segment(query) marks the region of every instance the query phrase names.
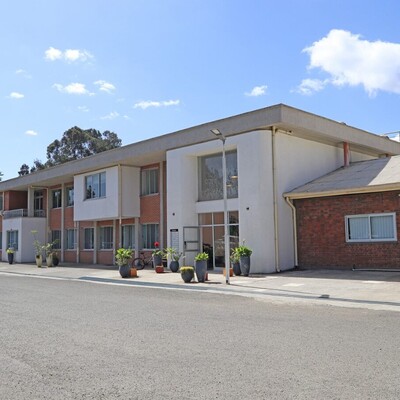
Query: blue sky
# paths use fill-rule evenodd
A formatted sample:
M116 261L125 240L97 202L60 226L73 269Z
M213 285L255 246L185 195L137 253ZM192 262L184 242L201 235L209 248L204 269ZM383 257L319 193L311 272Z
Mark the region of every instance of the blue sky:
M0 112L3 130L0 148L0 170L6 179L16 177L23 162L32 165L34 159L46 160L46 147L72 126L114 131L127 144L217 119L280 103L286 104L376 133L400 130L399 106L400 102L400 2L385 0L288 1L234 0L47 0L3 1L0 7L0 35L1 57Z

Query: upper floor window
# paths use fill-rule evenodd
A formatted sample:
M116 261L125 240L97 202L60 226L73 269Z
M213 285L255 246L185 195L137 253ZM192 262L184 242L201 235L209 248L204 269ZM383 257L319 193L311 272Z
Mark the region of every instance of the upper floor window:
M346 227L346 242L358 242L391 241L397 240L396 223L396 213L386 213L384 214L375 214L355 215L347 216L345 217Z
M86 176L85 180L86 194L85 198L88 199L104 197L106 196L106 174L107 173L103 172L97 174Z
M223 198L223 181L222 158L222 153L221 153L199 157L199 201L219 200ZM226 152L227 193L227 198L238 198L238 179L237 156L237 150Z
M44 199L43 190L35 190L34 193L34 210L42 210L44 209L44 205L43 200Z
M0 211L3 210L4 203L3 198L3 194L1 194L0 197Z
M159 192L159 169L145 169L141 171L141 195L146 195L155 194Z
M52 191L52 208L60 208L61 206L61 189L57 189Z
M74 188L72 187L67 187L66 190L66 199L67 207L70 207L74 205Z

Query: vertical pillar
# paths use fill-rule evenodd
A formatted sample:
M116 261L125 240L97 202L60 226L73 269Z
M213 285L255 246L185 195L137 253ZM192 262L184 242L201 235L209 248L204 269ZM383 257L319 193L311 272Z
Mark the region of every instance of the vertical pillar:
M343 142L343 148L344 166L345 168L349 166L350 162L350 156L349 143L347 142Z

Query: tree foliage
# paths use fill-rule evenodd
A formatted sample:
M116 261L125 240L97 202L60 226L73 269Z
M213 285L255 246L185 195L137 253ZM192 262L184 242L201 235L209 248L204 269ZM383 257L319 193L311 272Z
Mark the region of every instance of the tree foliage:
M30 168L26 163L22 165L19 172L20 176L28 174L32 172L89 156L100 153L104 151L116 148L121 146L122 142L114 132L106 131L102 133L100 131L93 129L84 130L76 126L64 132L61 140L56 139L47 146L47 161L44 163L37 159L34 161L34 165Z

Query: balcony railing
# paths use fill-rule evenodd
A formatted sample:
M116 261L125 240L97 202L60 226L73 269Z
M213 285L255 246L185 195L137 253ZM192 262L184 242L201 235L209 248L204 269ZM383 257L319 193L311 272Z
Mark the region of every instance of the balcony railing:
M17 209L13 210L3 211L3 218L6 219L19 218L24 217L28 217L28 210L26 209ZM35 210L34 213L34 217L45 217L46 215L45 210Z

